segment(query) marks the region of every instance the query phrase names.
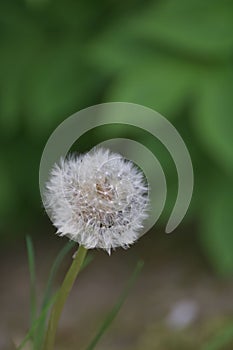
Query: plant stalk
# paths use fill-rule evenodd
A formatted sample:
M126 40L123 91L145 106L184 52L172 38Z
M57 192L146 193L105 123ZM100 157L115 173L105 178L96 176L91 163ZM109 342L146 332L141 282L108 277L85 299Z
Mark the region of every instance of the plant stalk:
M67 298L70 292L78 274L79 273L87 253L87 249L82 246L79 246L78 250L75 255L72 264L67 272L61 287L58 293L58 295L52 308L48 324L43 350L53 350L54 348L56 332L61 314Z

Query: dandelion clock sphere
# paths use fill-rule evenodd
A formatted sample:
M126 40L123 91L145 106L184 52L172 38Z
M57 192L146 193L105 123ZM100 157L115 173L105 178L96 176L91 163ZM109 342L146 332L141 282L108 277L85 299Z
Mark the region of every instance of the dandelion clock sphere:
M96 248L101 248L106 250L110 253L112 248L121 247L126 248L137 240L143 227L143 221L147 218L148 206L148 186L143 174L132 162L125 159L121 155L102 148L95 148L89 152L83 155L70 155L65 159L61 159L59 164L55 164L51 171L49 180L46 185L45 200L46 209L50 211L50 216L57 231L60 236L67 236L87 249Z

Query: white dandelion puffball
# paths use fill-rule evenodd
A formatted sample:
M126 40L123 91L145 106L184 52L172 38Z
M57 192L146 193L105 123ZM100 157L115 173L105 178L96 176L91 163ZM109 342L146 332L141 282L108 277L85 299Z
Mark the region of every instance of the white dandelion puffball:
M57 233L61 236L66 236L88 249L95 248L101 248L111 252L111 248L115 248L120 246L126 248L137 240L143 227L143 220L147 218L148 204L148 186L143 174L132 162L125 159L119 154L113 153L106 149L100 148L95 148L88 153L79 156L71 155L64 159L62 158L59 164L55 164L51 172L49 180L46 185L45 198L45 206L55 227L57 228Z

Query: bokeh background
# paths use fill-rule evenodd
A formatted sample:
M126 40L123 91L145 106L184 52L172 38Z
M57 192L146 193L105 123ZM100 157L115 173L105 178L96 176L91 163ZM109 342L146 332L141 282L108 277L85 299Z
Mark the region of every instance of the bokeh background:
M144 258L145 267L131 295L112 326L99 345L97 349L133 349L142 350L198 349L219 333L225 343L216 349L232 349L231 330L233 326L233 231L232 226L233 164L233 3L229 0L149 0L145 1L37 0L1 0L0 5L0 250L1 255L0 348L4 350L13 348L12 340L17 343L27 330L29 316L28 305L29 293L28 270L24 235L31 234L36 248L38 292L42 293L49 267L64 241L54 235L55 230L43 210L39 193L38 174L40 158L46 142L51 133L65 118L79 110L97 103L117 101L133 102L153 108L168 118L181 134L191 154L195 176L194 196L187 216L175 233L169 236L163 234L166 221L173 205L177 191L177 179L175 167L169 155L161 144L142 131L123 126L97 128L84 135L75 147L79 151L87 151L96 144L111 137L128 137L140 141L153 151L161 162L168 181L168 197L165 210L158 224L133 247L128 251L116 251L110 259L104 252L95 252L94 261L81 276L72 294L62 319L57 349L79 349L93 333L103 316L119 295L139 258ZM58 284L71 259L67 258L57 282Z

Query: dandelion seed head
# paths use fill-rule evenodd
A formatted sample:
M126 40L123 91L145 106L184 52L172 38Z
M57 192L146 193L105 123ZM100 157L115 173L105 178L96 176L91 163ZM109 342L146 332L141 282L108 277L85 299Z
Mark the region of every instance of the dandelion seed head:
M148 206L148 187L143 174L132 162L127 160L119 154L114 153L102 148L96 148L83 155L69 155L66 159L62 158L58 164L55 164L51 171L50 177L47 183L45 193L45 206L49 213L53 223L57 229L57 233L61 236L66 236L88 249L97 248L102 248L109 252L117 247L127 248L139 238L141 230L143 226L143 221L147 218Z

